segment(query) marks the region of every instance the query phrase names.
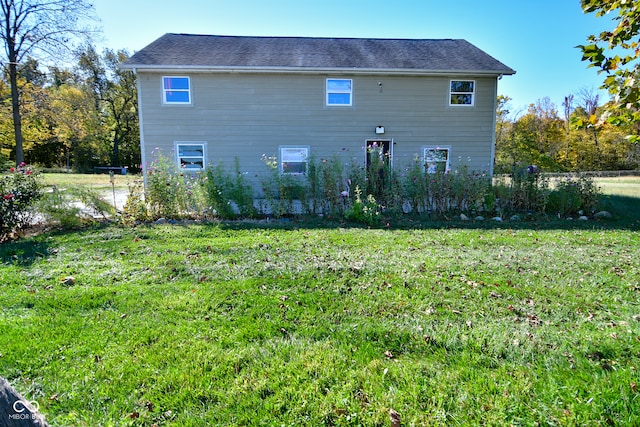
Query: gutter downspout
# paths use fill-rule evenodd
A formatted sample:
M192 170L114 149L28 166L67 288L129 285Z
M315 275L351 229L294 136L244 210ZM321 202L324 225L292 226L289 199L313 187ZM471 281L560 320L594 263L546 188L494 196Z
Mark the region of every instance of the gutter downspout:
M147 165L145 149L144 132L143 112L142 93L140 78L137 72L137 68L134 67L132 70L136 77L137 95L139 128L140 138L141 160L141 170L143 178L143 184L146 188L147 178Z
M493 179L495 161L496 143L496 127L497 119L496 115L497 105L498 81L503 77L501 73L495 80L494 90L493 97L493 115L491 135L491 150L489 166L489 176Z

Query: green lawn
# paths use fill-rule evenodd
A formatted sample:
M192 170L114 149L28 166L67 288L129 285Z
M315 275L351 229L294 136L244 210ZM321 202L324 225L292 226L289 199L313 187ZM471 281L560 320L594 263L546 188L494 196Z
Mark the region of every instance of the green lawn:
M450 222L431 229L373 229L312 227L294 222L139 226L135 228L108 226L71 232L46 234L0 246L0 374L40 407L54 426L389 426L389 409L399 412L403 425L581 426L640 425L640 238L637 225L593 221L566 226L523 224L515 230L504 224L481 229L460 229Z
M46 173L41 176L43 176L43 184L48 187L55 185L60 187L73 186L78 186L99 191L102 190L112 190L111 178L109 174L88 174L66 173ZM113 184L116 189L126 190L129 184L137 180L141 179L141 175L130 174L126 175L114 175L113 180Z
M624 196L640 198L640 176L630 176L628 177L621 177L599 178L596 179L596 183L600 188L603 194L612 194Z

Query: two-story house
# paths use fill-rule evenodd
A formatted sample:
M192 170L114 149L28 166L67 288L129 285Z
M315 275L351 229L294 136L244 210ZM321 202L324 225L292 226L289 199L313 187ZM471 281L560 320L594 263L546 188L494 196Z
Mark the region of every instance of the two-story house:
M195 170L222 163L232 165L236 158L244 171L264 170L263 155L276 156L281 174L303 174L311 157L318 159L341 156L365 165L369 160L367 148L374 146L383 151L391 167L397 167L417 157L425 166L425 172L454 169L463 164L473 170L493 172L497 83L500 78L516 72L466 41L453 39L390 39L222 36L179 34L166 34L135 54L121 66L137 73L143 167L150 161L152 151L158 149L175 160L177 166Z

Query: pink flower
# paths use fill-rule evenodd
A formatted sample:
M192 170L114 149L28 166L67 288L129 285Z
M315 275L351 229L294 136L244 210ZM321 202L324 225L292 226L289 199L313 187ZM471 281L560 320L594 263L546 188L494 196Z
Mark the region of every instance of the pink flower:
M8 195L4 195L4 199L7 200L11 200L15 197L14 196L13 194L6 194Z
M30 169L26 171L26 175L31 175L32 173L32 172Z
M13 167L12 167L8 170L12 173L15 172L15 168Z

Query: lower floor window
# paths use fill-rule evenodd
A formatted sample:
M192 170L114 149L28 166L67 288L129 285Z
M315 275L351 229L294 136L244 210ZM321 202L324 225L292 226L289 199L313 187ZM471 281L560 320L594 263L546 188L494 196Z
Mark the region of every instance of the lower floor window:
M176 143L177 162L181 169L198 170L204 169L205 163L205 143Z
M309 147L290 146L284 147L285 146L279 148L280 154L280 171L284 174L305 174L307 171L307 167L309 152Z
M431 174L448 172L450 169L450 147L426 147L424 150L424 165L426 173Z

